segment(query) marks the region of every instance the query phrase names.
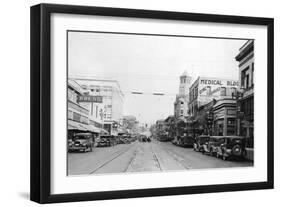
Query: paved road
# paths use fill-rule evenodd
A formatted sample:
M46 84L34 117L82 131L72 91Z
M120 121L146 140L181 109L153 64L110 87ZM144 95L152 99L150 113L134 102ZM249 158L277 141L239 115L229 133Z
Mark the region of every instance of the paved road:
M160 142L155 140L149 143L137 142L129 144L120 144L112 147L94 148L93 152L81 153L78 152L74 153L68 153L68 175L95 174L131 172L160 171L173 171L194 169L213 168L244 167L253 166L253 163L245 160L236 160L224 161L220 159L199 153L190 148L183 148L168 142Z

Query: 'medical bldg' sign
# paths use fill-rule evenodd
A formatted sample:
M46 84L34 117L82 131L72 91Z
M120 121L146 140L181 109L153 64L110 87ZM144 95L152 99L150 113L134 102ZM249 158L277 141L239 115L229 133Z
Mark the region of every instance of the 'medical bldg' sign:
M237 80L233 80L216 78L208 78L200 77L198 83L198 105L203 105L207 103L213 99L217 99L229 97L230 98L232 97L232 93L236 93L235 92L239 85L239 83Z
M84 95L82 96L78 96L77 101L78 102L91 102L98 103L102 103L102 96L94 96L88 95Z

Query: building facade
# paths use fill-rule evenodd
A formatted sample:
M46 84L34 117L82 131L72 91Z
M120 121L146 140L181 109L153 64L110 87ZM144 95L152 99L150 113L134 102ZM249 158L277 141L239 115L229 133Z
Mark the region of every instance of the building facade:
M187 72L185 71L180 77L179 92L176 96L176 99L174 103L174 116L177 118L181 116L185 117L188 116L188 112L189 112L188 108L189 94L189 89L191 82L191 76L188 76Z
M246 145L249 149L254 147L254 40L249 40L239 49L239 53L235 58L239 65L239 87L241 92L239 97L237 95L237 105L238 103L237 112L237 134L246 137Z
M234 94L236 94L237 90L239 84L237 80L225 79L218 78L204 77L198 77L191 86L189 90L189 112L190 116L196 117L199 108L209 103L214 99L217 100L227 98L233 98Z
M70 139L72 135L77 132L89 132L93 133L97 135L101 133L102 129L100 124L100 126L98 126L92 123L90 116L90 108L86 105L85 104L78 101L78 97L83 96L85 92L84 90L76 81L72 80L68 80L67 97L68 97L67 102L67 109L68 117L67 115L68 129L68 135Z
M212 108L213 118L213 126L212 135L219 136L227 136L236 135L236 100L232 98L224 98L217 101L216 102Z
M97 122L97 123L101 122L103 128L107 131L112 135L118 135L118 126L122 119L123 113L123 107L124 95L120 88L119 84L116 80L98 79L93 79L75 78L75 81L79 83L82 87L89 95L96 96L102 96L102 103L95 103L91 106L87 103L90 108L90 113L93 117L93 120Z

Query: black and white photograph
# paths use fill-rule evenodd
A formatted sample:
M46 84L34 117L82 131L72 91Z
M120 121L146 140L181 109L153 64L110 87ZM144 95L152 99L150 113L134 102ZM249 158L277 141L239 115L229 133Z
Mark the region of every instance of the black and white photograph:
M255 164L254 88L255 80L254 63L255 39L199 36L190 36L138 33L122 33L106 31L93 31L67 30L66 35L67 45L66 49L67 75L67 139L67 176L78 176L142 173L200 170L206 170L232 168L253 168Z

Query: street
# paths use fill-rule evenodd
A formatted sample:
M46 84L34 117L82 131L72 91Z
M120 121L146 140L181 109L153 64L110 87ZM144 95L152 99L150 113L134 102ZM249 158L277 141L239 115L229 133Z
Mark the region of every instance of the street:
M142 142L136 141L130 144L120 144L110 147L95 147L92 152L85 152L87 153L80 152L68 153L68 175L97 174L132 172L159 171L168 171L197 169L210 168L218 168L241 167L253 166L253 162L245 160L232 160L224 161L215 157L196 152L191 148L185 148L174 145L169 142L160 142L156 140L152 140L152 142Z

